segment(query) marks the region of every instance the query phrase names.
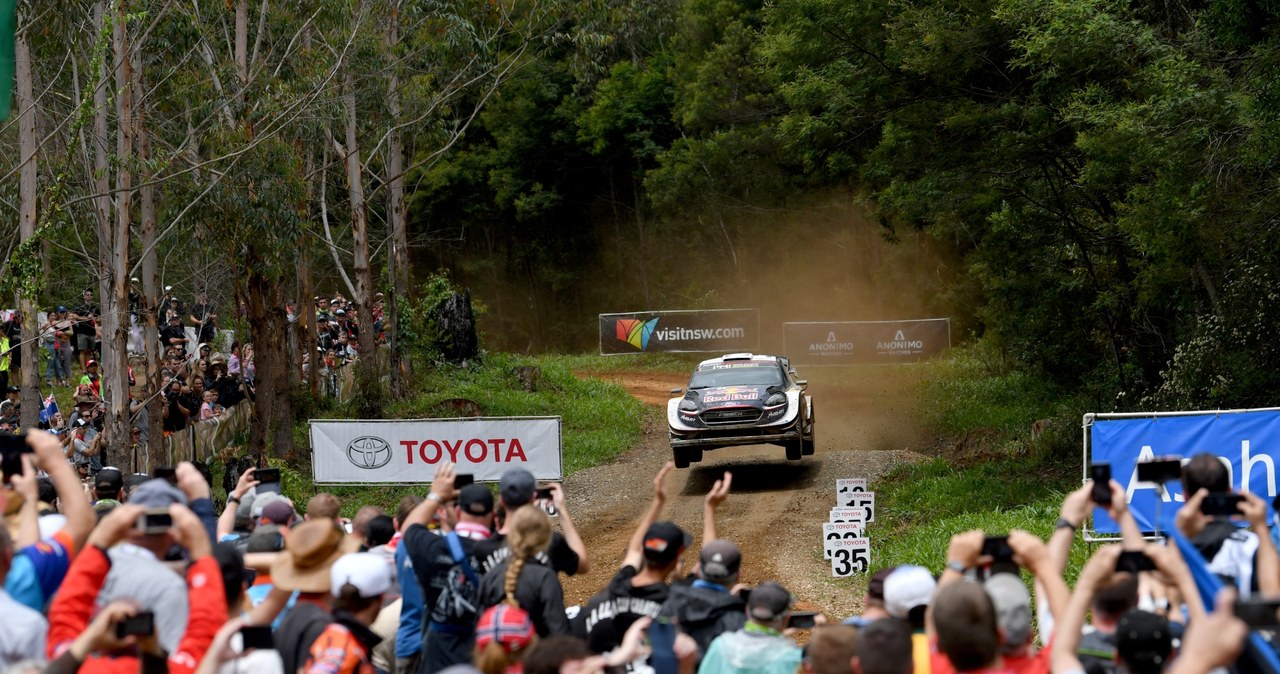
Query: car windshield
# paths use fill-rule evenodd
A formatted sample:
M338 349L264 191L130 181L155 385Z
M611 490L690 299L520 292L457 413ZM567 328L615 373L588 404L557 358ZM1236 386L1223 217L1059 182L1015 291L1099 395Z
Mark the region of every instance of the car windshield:
M742 366L724 367L720 369L709 369L696 371L692 376L688 388L694 390L716 387L735 386L766 386L783 385L781 373L777 365L762 365L760 366Z

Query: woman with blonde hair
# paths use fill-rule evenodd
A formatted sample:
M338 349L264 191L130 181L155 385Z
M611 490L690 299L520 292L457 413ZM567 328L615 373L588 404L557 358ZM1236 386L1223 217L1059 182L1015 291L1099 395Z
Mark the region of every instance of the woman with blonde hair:
M505 560L486 574L480 584L479 598L482 607L487 608L504 602L511 606L517 606L527 612L539 637L569 633L570 627L565 612L562 589L556 572L547 565L544 553L551 539L551 524L547 515L535 506L525 505L510 515L506 541L511 553Z

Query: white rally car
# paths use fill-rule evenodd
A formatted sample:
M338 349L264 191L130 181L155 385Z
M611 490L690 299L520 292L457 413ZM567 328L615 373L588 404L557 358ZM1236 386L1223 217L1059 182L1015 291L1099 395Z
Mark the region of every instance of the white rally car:
M673 389L672 394L681 395L668 401L667 413L674 463L678 469L700 461L704 451L731 446L761 444L772 444L784 447L787 460L798 460L815 452L814 416L812 399L806 391L807 381L796 379L787 357L739 353L702 361L694 370L686 390Z

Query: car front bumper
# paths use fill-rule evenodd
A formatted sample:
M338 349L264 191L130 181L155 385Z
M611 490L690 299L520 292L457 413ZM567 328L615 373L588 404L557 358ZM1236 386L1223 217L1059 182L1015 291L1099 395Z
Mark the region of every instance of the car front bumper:
M683 432L670 431L670 444L672 448L712 448L743 445L782 443L800 441L803 436L800 425L793 422L790 426L779 428L762 428L754 430L748 428L730 429L714 429L705 431Z

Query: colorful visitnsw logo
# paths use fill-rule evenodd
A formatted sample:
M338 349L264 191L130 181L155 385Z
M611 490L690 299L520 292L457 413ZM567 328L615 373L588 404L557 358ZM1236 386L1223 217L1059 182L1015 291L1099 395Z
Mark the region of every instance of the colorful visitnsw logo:
M616 336L618 340L628 343L640 350L645 350L660 318L654 318L646 322L639 319L617 319L616 324Z

